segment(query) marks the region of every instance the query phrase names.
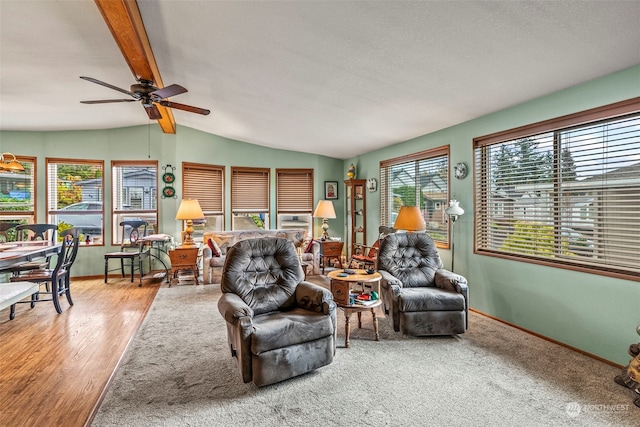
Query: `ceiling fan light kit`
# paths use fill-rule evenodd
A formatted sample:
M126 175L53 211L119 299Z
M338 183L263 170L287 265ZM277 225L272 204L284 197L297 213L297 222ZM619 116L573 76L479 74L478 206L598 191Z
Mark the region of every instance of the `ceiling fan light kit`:
M95 83L131 96L134 99L116 99L102 100L80 101L81 103L88 104L127 102L140 101L150 120L160 120L162 116L156 105L157 104L167 107L204 115L210 114L210 110L169 101L165 98L185 93L189 90L177 84L173 84L160 89L154 86L153 81L142 79L138 80L138 83L130 86L130 90L126 90L96 79L84 76L79 78Z

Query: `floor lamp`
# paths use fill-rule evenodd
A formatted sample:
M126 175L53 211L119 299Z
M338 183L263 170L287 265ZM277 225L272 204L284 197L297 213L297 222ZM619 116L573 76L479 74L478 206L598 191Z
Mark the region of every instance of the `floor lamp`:
M455 256L454 247L454 232L455 224L459 217L464 214L464 210L459 206L459 202L456 200L450 200L449 207L445 209L445 212L449 217L452 224L451 233L451 244L452 262L451 271L454 272L454 262Z

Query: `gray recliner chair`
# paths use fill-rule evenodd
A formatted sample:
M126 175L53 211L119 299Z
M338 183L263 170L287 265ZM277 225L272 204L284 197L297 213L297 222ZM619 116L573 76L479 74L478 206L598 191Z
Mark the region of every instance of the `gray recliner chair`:
M447 335L464 333L468 327L468 315L469 301L467 281L464 277L444 269L435 244L429 235L421 233L394 233L385 237L380 244L378 259L378 270L381 275L381 291L385 312L390 317L395 331L414 336L437 335Z
M223 293L217 307L227 323L227 335L232 355L236 358L243 381L247 383L251 381L258 386L264 386L306 373L331 363L336 351L337 316L335 303L329 290L303 280L304 274L294 246L291 241L283 238L267 237L240 241L228 250L222 275L221 288Z

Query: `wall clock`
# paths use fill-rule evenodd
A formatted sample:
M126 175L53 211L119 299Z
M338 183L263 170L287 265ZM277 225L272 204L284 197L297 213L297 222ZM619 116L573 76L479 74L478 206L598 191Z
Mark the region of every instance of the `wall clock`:
M455 165L454 172L454 174L455 178L460 179L464 179L467 175L467 167L465 163L461 162L460 162Z

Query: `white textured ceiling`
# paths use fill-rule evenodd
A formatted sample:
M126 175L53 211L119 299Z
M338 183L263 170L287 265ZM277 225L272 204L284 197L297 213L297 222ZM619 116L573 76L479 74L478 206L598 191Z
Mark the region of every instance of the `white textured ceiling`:
M214 134L266 146L346 158L457 124L564 88L640 64L640 1L178 1L137 1L165 86L176 82L190 91L171 100L212 110L209 117L175 110L176 123ZM77 78L86 75L126 89L135 81L93 1L23 1L0 0L0 130L59 130L115 128L149 123L139 103L84 105L81 100L123 98L121 93Z

